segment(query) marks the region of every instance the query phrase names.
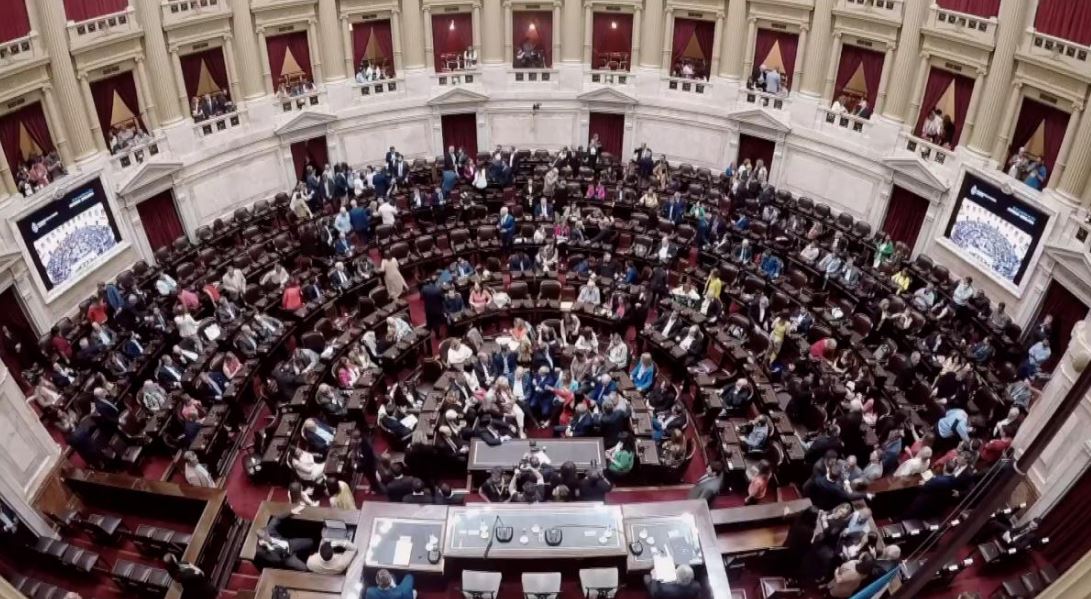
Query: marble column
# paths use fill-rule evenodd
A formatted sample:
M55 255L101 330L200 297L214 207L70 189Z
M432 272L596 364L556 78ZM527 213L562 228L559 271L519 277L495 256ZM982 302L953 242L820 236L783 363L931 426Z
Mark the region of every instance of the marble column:
M1022 89L1024 85L1022 81L1015 81L1010 84L1008 93L1004 94L1008 99L1007 105L998 123L1000 132L994 141L990 156L999 163L1004 162L1015 125L1015 120L1019 112L1023 98ZM977 137L976 131L974 137L976 141Z
M424 54L426 58L425 63L429 72L434 72L435 66L434 54L433 21L433 17L430 6L422 6L422 18L424 25Z
M18 189L15 183L13 175L9 168L7 159L2 147L0 147L0 191L4 195L14 196L19 193Z
M809 25L801 26L798 38L795 64L794 71L791 75L791 80L787 82L788 90L798 90L805 71L806 55L806 51L808 40Z
M721 39L723 35L724 21L724 16L722 13L717 15L714 27L714 37L713 42L712 57L709 70L709 79L713 75L719 72L721 56Z
M271 95L275 92L272 80L271 67L268 54L268 50L264 27L259 27L256 29L258 50L259 51L262 76L262 81L266 95Z
M0 364L0 433L3 437L4 451L0 452L0 495L23 523L37 534L54 537L55 533L49 523L32 507L35 496L61 457L61 448L54 440L28 402L26 396L8 370ZM23 295L19 285L11 289L17 295ZM29 284L23 276L22 284Z
M344 68L349 77L354 79L356 71L357 65L353 64L353 53L352 30L353 25L348 14L340 16L342 44L344 48ZM391 25L393 29L393 21Z
M878 96L873 105L875 112L880 112L884 109L890 83L890 75L894 58L895 46L892 44L887 47L884 58L884 62L878 90Z
M133 76L136 78L136 89L140 106L140 113L149 133L154 134L154 131L160 127L160 123L154 99L150 90L150 83L145 64L145 60L141 55L135 58L136 68ZM173 107L173 98L170 103Z
M965 118L958 142L958 145L965 145L971 137L975 126L978 109L983 91L987 70L983 68L979 68L976 72L976 76L971 96L970 102L967 108L967 114Z
M60 109L57 129L50 130L54 139L66 136L70 143L68 166L74 161L82 161L104 148L104 144L98 144L93 134L92 124L97 125L97 118L88 121L88 109L93 110L93 105L88 106L74 71L68 44L66 24L63 2L27 2L28 11L42 38L48 58L51 76L50 80L56 91L55 96Z
M1052 189L1058 187L1067 172L1074 169L1069 169L1069 159L1076 139L1077 127L1081 124L1084 108L1083 104L1076 104L1070 114L1063 140L1048 183L1047 188ZM1085 153L1090 137L1082 137L1083 143L1077 144L1082 147L1081 153ZM1083 172L1074 172L1073 175L1078 178L1086 176L1086 167ZM1079 128L1082 132L1087 133L1083 126Z
M421 3L420 0L401 0L401 17L403 65L405 69L423 68L424 63Z
M729 0L726 15L725 30L722 37L719 76L732 80L745 79L745 71L742 60L745 53L753 51L742 46L745 42L744 36L747 28L747 5L745 0Z
M909 104L905 114L905 122L909 124L911 133L916 126L916 124L920 113L923 93L925 83L931 70L931 54L926 51L921 51L919 58L917 71L915 75Z
M482 19L482 11L480 2L476 2L472 5L471 16L472 38L473 47L477 57L482 57L482 41L481 37ZM430 29L431 23L425 22L426 27ZM430 58L426 56L426 61Z
M311 69L313 78L316 86L325 80L324 77L323 56L320 50L320 45L317 19L313 18L307 18L307 33L308 47L311 59Z
M99 122L92 93L91 94L90 83L85 72L79 75L80 86L84 99L84 112L87 122L90 122L89 131L95 145L99 151L108 152L104 135ZM71 117L66 112L66 119Z
M881 115L898 122L912 122L916 115L907 113L907 104L911 99L914 68L918 62L921 38L921 29L928 15L931 0L907 0L903 4L902 22L897 45L897 51L891 73L892 78L888 87L887 97Z
M72 150L67 139L67 128L63 125L64 121L56 104L51 83L46 83L42 88L44 112L54 144L57 149L63 164L69 167L73 162Z
M632 18L632 35L630 61L629 60L630 70L635 67L640 55L641 51L642 13L642 9L638 4L634 10Z
M229 88L232 100L235 100L238 104L238 99L243 97L240 88L240 84L236 59L233 49L234 47L234 36L230 33L225 35L222 49L229 82Z
M322 54L322 63L324 67L324 80L328 82L341 80L347 76L344 67L344 54L348 49L340 43L338 11L336 0L318 0L318 27L320 34L320 42Z
M266 53L264 38L259 39L251 13L249 0L231 0L233 40L228 42L233 46L236 62L235 67L241 75L242 98L235 98L236 102L242 99L249 100L272 92L267 74L263 81L262 73L268 71L268 61L262 59Z
M558 24L562 22L562 6L560 0L554 0L552 11L552 29L551 33L552 37L552 64L548 67L555 68L558 61L563 60L562 53L562 35L558 28Z
M504 62L504 47L511 42L504 39L496 33L508 30L503 20L507 12L502 2L498 0L489 0L484 3L482 11L482 29L491 33L483 37L483 46L480 51L482 63L498 64Z
M171 59L168 53L162 22L160 0L131 0L134 5L136 16L142 28L144 37L144 55L152 72L157 74L154 80L150 79L146 81L149 93L149 109L162 126L169 126L179 122L188 114L188 110L180 110L175 100L178 95L174 78L166 74L172 71ZM184 85L181 91L185 94Z
M514 65L514 51L513 38L514 34L513 29L513 12L511 4L508 0L504 2L503 23L503 44L502 61L510 65Z
M663 14L663 0L645 0L644 10L649 16L643 19L639 33L634 29L634 35L639 35L641 48L639 59L640 66L650 68L659 68L661 64L661 55L662 39L664 35L664 25L667 20Z
M755 16L748 19L747 30L745 40L746 45L744 51L745 58L742 69L742 72L747 80L754 71L756 37L757 33L757 20Z
M586 61L583 57L583 37L580 32L592 29L592 19L585 19L584 11L581 5L581 0L564 0L562 8L562 25L560 29L561 57L562 62L575 62ZM554 26L554 35L558 35L556 26Z
M833 49L831 54L828 58L827 70L822 93L821 100L827 104L831 104L833 100L834 86L842 49L842 33L839 31L833 34Z
M665 11L664 30L662 38L662 43L660 64L662 69L669 75L671 70L672 64L673 37L674 31L674 11L672 7L667 7Z
M825 79L830 61L836 61L839 57L839 48L836 53L832 51L833 45L833 9L837 0L815 0L806 53L808 57L807 67L803 72L803 78L802 85L798 87L801 94L816 98L823 94L826 87Z
M179 53L177 48L172 48L170 52L172 71L178 93L177 101L184 114L190 114L191 108L190 98L185 87L184 76L182 72Z
M402 46L401 13L400 9L395 5L391 11L391 20L392 42L394 55L395 71L398 77L403 77L404 62Z
M593 30L594 14L592 9L592 5L589 3L584 5L583 49L582 56L583 62L593 69L594 63L592 54L593 38Z
M1073 143L1065 169L1059 179L1058 190L1064 195L1073 199L1079 198L1090 180L1087 173L1091 172L1091 143L1087 143L1091 138L1091 116L1084 110L1081 114L1078 131L1075 136L1076 141L1081 139L1080 143Z
M1015 54L1029 24L1029 15L1036 14L1037 0L1002 0L1000 7L997 25L996 45L989 66L989 70L979 107L973 134L967 148L981 156L996 155L998 133L1010 124L1003 120L1005 113L1005 99L1009 101L1019 94L1010 94L1015 64Z

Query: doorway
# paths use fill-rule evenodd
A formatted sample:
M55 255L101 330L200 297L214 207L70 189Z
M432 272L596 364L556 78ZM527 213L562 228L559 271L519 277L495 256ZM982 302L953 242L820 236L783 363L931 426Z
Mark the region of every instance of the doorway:
M476 113L461 113L455 114L442 115L441 124L444 152L449 147L462 148L466 155L476 160L478 151L477 136L477 124Z

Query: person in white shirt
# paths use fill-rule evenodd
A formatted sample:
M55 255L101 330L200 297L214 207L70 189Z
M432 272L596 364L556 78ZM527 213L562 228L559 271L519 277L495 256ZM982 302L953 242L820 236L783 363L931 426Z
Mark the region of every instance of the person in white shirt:
M158 293L162 296L171 296L177 294L177 282L166 273L160 273L155 285Z
M467 345L462 343L460 339L456 338L452 338L452 342L448 349L446 359L450 367L459 367L474 357L473 350Z
M598 306L601 302L601 293L592 277L581 289L576 302Z
M381 223L384 225L394 225L396 222L396 217L398 213L397 207L384 198L381 204L378 208L377 211L381 219Z
M952 301L958 306L966 306L967 302L974 296L976 292L972 284L973 282L971 277L967 277L960 281L952 294Z
M781 90L781 74L775 69L770 69L765 71L765 92L770 94L779 95Z
M308 557L306 564L309 571L319 574L336 575L343 574L354 558L357 552L357 546L350 541L343 539L323 539L317 552Z
M907 478L918 475L929 469L930 459L932 456L932 451L931 447L926 446L921 448L916 456L907 460L898 466L894 473L894 478Z
M629 360L629 349L623 338L617 333L612 333L607 352L607 360L617 369L623 370L627 367Z
M199 463L197 455L191 451L187 451L184 455L185 465L184 474L187 484L198 487L214 488L216 484L205 466Z
M282 264L277 264L274 268L266 273L260 280L260 285L264 287L269 284L276 284L281 290L286 284L291 276Z
M197 337L198 333L198 323L189 312L184 311L174 317L174 320L179 336L186 338L190 338Z
M244 293L246 286L246 279L241 269L237 268L231 268L224 276L222 280L221 285L225 293L236 298Z

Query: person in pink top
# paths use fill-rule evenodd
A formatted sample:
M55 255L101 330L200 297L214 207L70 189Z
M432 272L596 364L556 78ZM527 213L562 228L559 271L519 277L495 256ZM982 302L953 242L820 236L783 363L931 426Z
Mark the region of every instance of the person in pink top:
M828 359L828 357L834 355L837 349L837 340L828 337L820 339L811 345L809 352L812 358L822 360Z

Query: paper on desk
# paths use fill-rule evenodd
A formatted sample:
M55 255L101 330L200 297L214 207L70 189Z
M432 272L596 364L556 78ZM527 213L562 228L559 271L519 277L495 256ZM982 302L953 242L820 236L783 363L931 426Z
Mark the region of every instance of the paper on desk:
M661 582L674 582L676 579L676 571L674 561L669 555L656 555L653 559L653 568L652 577Z
M410 414L402 418L400 422L408 429L414 429L418 421L417 416Z
M392 560L394 565L401 566L409 565L413 544L410 536L401 536L397 542L395 548L394 555Z

